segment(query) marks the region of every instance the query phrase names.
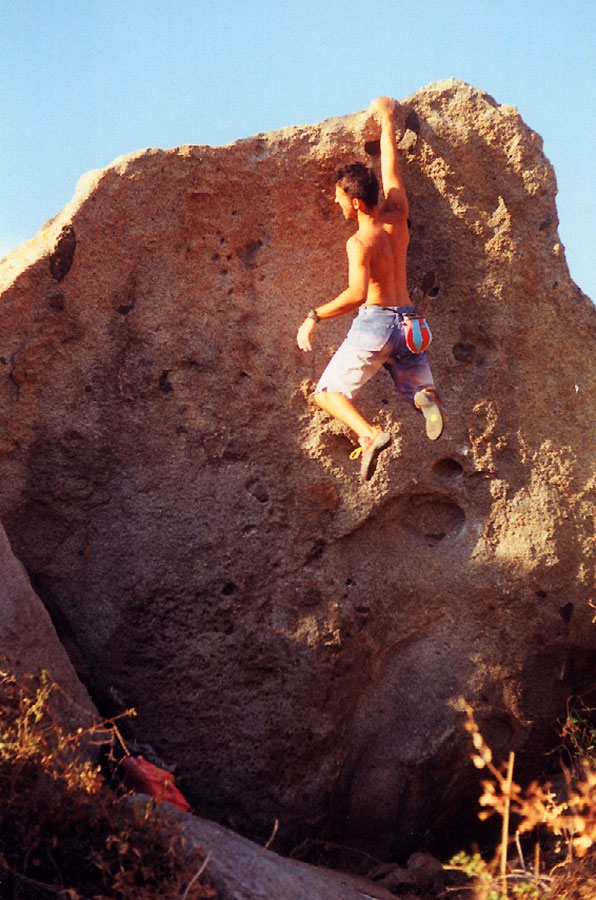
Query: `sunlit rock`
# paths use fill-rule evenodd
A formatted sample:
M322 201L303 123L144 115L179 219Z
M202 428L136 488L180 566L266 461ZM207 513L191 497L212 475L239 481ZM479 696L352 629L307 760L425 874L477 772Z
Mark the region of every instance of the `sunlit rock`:
M334 297L346 284L345 242L350 232L333 202L335 169L354 157L378 165L378 130L366 113L262 135L221 148L191 146L133 154L83 178L70 205L0 266L0 519L103 714L135 707L134 736L153 745L183 776L184 789L198 811L261 841L277 819L285 848L316 834L373 852L377 859L452 837L475 812L476 790L459 698L470 702L497 759L515 749L521 772L554 743L567 698L591 683L595 660L594 602L596 413L595 308L570 278L557 231L556 182L540 140L513 109L458 81L433 84L404 101L399 147L411 206L410 284L412 295L432 327L431 362L448 422L440 442L427 441L419 414L394 395L383 372L361 394L361 407L394 436L370 484L361 483L348 435L308 402L313 384L348 326L345 319L318 326L314 354L301 355L294 334L307 309Z

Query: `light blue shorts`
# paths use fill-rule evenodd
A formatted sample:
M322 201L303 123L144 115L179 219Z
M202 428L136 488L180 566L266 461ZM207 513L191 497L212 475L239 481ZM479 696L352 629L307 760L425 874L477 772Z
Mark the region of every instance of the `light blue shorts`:
M402 314L415 314L414 306L388 307L361 305L346 337L326 367L315 389L315 393L324 391L341 393L351 400L369 379L382 367L388 370L394 382L396 390L412 403L415 393L424 388L435 388L426 351L416 354L410 351L405 344Z

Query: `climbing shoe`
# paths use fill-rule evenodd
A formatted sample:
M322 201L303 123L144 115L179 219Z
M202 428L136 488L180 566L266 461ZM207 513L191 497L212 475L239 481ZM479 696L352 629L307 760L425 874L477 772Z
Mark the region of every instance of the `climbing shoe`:
M378 455L383 450L391 443L391 437L388 433L378 430L374 436L359 438L360 446L353 451L350 455L350 459L355 459L361 456L361 476L363 480L368 481L372 476L374 472Z
M443 420L439 405L434 394L424 389L417 392L414 396L414 404L422 413L425 419L426 433L430 440L436 440L441 436L443 429Z

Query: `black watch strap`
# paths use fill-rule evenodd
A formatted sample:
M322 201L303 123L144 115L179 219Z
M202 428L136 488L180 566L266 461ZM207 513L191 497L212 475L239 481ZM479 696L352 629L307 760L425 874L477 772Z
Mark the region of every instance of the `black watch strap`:
M316 323L320 322L321 320L319 316L314 308L313 308L308 311L306 318L310 318L311 319Z

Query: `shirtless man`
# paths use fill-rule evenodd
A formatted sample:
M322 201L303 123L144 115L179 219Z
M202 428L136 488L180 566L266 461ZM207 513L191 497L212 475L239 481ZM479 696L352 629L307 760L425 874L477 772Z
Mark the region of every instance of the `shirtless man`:
M406 258L409 240L407 196L400 171L395 130L395 102L386 96L373 101L371 111L381 120L381 170L385 201L381 207L378 202L379 183L373 171L359 162L345 167L338 172L335 196L345 218L357 220L358 230L349 239L346 246L349 266L347 288L334 299L310 311L298 330L296 343L304 351L311 351L313 331L320 320L334 318L358 310L347 337L327 366L315 390L314 399L322 409L345 424L356 433L362 455L361 475L367 481L372 475L378 454L391 443L390 435L369 423L356 408L351 399L382 365L391 373L396 389L424 414L427 436L434 441L442 434L443 423L437 394L425 351L413 353L406 344L404 320L415 313L407 289ZM430 342L430 331L423 326L423 334L418 336L423 347Z

